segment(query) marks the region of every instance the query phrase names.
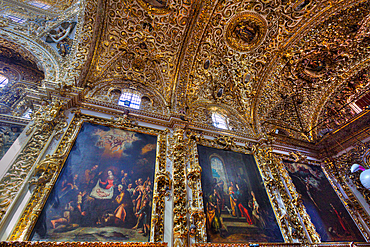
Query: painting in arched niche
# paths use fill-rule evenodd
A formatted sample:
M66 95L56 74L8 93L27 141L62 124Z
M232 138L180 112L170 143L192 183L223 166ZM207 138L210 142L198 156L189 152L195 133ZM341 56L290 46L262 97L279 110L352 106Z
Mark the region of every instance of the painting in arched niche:
M206 216L207 236L209 242L216 243L240 243L253 241L254 242L284 242L283 238L278 225L258 168L252 155L223 150L198 145L199 163L202 168L202 176L201 180L203 193L204 209Z
M214 154L210 156L210 160L212 171L212 175L214 179L214 181L218 181L215 183L219 185L218 186L226 192L228 188L227 187L228 182L229 182L227 178L226 171L224 166L224 162L223 162L221 157L216 154Z

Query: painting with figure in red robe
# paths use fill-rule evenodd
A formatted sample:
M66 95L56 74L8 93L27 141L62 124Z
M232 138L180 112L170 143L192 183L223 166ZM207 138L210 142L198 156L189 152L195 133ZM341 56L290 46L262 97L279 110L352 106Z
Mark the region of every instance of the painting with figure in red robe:
M157 137L151 135L87 123L84 123L75 142L56 183L40 215L30 238L33 241L55 241L60 242L64 241L101 242L113 241L122 242L144 242L149 241L151 225L151 213L153 193L152 194L155 168Z
M305 207L315 227L323 242L349 242L354 241L358 242L365 241L357 227L328 180L320 166L309 165L288 161L284 161L287 170L295 186L297 191L301 196Z
M258 168L252 155L223 150L202 146L198 146L199 163L202 169L201 179L203 194L203 201L206 218L206 224L208 241L214 243L273 242L282 242L284 241L268 196L266 191Z

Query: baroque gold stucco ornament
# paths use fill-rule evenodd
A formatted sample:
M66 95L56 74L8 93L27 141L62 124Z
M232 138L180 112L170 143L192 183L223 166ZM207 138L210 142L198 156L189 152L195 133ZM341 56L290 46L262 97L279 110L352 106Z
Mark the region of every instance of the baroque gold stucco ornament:
M137 0L137 1L144 9L153 14L161 15L162 14L167 14L170 10L168 7L168 1L166 0Z
M255 49L263 40L267 32L267 25L266 21L262 16L257 13L253 12L244 12L237 15L231 19L226 29L225 38L227 43L232 49L243 52L249 51Z

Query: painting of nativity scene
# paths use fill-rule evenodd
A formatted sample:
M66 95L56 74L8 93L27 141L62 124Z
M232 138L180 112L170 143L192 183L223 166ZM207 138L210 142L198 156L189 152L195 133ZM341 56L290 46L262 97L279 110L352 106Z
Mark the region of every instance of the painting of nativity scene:
M252 155L250 155L201 146L198 146L199 162L202 169L202 185L204 205L205 209L208 241L215 243L266 242L284 242L267 194L264 187L259 171Z
M157 138L155 136L87 123L84 123L54 187L45 205L31 236L30 240L39 241L100 241L145 242L149 240L151 225L151 217Z

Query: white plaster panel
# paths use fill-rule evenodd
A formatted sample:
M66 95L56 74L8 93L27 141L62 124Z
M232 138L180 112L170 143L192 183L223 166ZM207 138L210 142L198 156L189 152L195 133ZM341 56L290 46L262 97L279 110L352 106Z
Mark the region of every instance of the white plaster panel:
M0 179L5 175L7 170L9 169L16 158L25 145L29 139L30 137L26 135L26 129L27 131L29 125L27 126L26 126L22 132L14 142L6 153L3 157L0 162Z

